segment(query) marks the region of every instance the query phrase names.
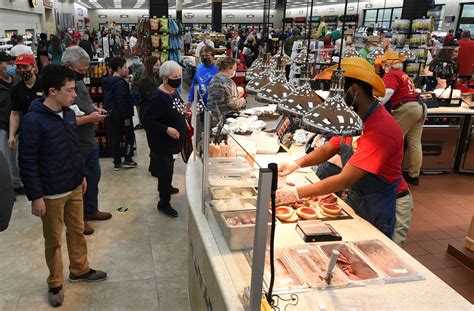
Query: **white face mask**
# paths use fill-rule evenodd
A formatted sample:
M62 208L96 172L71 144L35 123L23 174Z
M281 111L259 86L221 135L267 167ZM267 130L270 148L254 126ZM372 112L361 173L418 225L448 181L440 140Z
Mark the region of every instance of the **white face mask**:
M211 40L207 39L205 41L206 44L210 44L211 42Z
M231 75L231 78L235 77L236 73L236 71L233 71Z

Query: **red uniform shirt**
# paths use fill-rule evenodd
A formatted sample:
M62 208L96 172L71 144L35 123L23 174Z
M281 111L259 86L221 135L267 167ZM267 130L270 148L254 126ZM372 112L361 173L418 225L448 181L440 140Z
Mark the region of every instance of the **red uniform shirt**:
M404 144L402 130L396 121L387 111L383 106L379 106L364 122L364 128L363 133L358 140L351 144L355 152L349 160L350 164L358 168L378 176L389 182L394 182L401 178L401 181L398 186L397 193L405 192L409 187L402 176L401 168L404 154L403 148ZM342 141L342 137L334 137L328 142L334 147L339 149Z
M396 70L392 69L386 74L384 76L383 80L386 88L394 90L394 94L391 96L390 100L392 109L397 108L402 102L417 101L418 95L416 92L415 86L412 80L406 73L401 70Z
M459 76L470 76L472 72L472 68L474 63L474 41L467 39L462 39L457 42L460 47L459 49L459 53L456 60L459 64Z

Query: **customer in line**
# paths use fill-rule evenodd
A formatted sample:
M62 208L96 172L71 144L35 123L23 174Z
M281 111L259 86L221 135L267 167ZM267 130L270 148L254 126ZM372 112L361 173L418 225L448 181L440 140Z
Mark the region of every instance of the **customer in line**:
M254 36L252 35L248 35L245 42L243 46L243 52L245 59L245 64L247 68L250 68L253 62L258 56L259 52L259 48L256 41Z
M79 47L80 47L86 51L91 61L93 59L94 55L94 48L92 44L89 39L89 35L83 33L81 41L79 43Z
M16 38L16 44L10 51L10 55L16 57L22 54L34 55L33 51L32 50L30 46L25 45L24 39L22 35L17 35Z
M173 187L172 182L174 166L174 160L173 155L179 153L186 139L187 131L186 120L184 115L186 110L185 104L177 90L181 86L182 70L180 65L173 61L167 61L161 65L159 72L160 77L163 82L154 93L149 102L145 110L143 117L144 126L146 131L148 143L151 152L155 160L158 177L158 183L159 201L157 205L158 211L170 217L178 217L178 212L170 205L171 195L179 192L179 189Z
M389 51L384 55L382 66L385 72L384 79L386 90L386 94L381 100L383 104L387 103L394 117L402 129L407 148L405 154L408 160L408 171L405 175L405 180L414 185L419 185L419 176L423 157L421 141L424 121L427 114L427 110L426 106L418 101L418 95L415 89L415 86L412 80L403 70L403 62L407 59L395 51Z
M189 93L188 100L188 106L194 101L194 96L196 86L197 90L205 105L207 104L208 93L208 89L212 79L218 72L219 70L215 64L214 53L214 49L210 46L204 46L201 50L200 54L200 58L201 62L197 67L195 74L193 78Z
M138 84L144 70L144 65L141 61L139 55L134 55L132 59L132 64L128 68L131 79L131 89L130 89L132 101L134 105L137 109L137 113L139 122L134 128L136 130L142 129L141 118L140 105L140 101L139 88Z
M337 154L341 155L342 169L340 173L330 176L315 184L299 187L284 187L277 191L276 198L278 204L285 204L298 201L300 198L323 195L343 190L349 188L347 202L358 215L366 220L387 236L392 238L394 231L396 219L396 198L402 187L407 190L407 185L403 179L401 169L403 157L403 133L396 121L373 96L382 96L386 93L383 81L376 73L374 67L363 58L344 58L341 63L341 67L345 72L345 101L352 104L354 110L362 119L364 123L364 131L355 144L350 143L347 139L337 136L332 138L325 144L298 160L279 165L280 175L285 176L295 171L301 167L319 165L327 161ZM318 79L329 79L337 65L329 68L317 76Z
M85 50L78 46L73 46L66 49L62 57L62 64L74 71L75 77L75 88L76 96L74 102L78 109L78 113L76 113L77 135L80 150L85 166L85 175L87 183L87 190L83 196L84 218L84 234L89 235L94 233L94 229L90 226L89 221L102 221L111 219L112 213L99 211L98 197L101 174L101 168L99 158L99 147L96 142L95 131L96 124L104 120L107 116L107 111L101 108L95 106L90 96L84 81L84 77L89 67L90 61L89 55Z
M243 97L244 93L242 89L238 89L235 83L232 79L235 75L237 66L236 60L231 57L225 57L218 61L219 72L215 75L210 84L208 95L208 104L207 108L214 114L216 118L223 120L226 114L232 111L239 110L246 105L246 99Z
M49 43L47 39L47 35L46 33L42 33L40 34L40 38L38 41L37 52L37 56L40 66L39 70L42 70L45 66L49 64L48 49Z
M471 33L468 29L462 32L461 39L456 42L459 46L459 53L456 59L457 63L459 63L459 77L463 79L470 80L473 71L474 59L474 42L471 38Z
M75 75L73 71L60 65L49 65L44 68L40 83L46 98L36 100L31 104L30 111L25 117L21 125L20 148L20 160L21 174L28 199L32 202L32 214L41 218L43 225L43 234L45 241L45 255L50 274L47 280L48 286L48 300L51 306L56 307L62 305L64 301L62 252L61 251L63 225L66 224L66 237L69 259L69 282L97 282L105 280L108 275L104 272L90 268L87 256L87 243L83 233L84 228L83 217L83 194L87 188L83 163L76 134L76 118L74 113L69 107L73 104L75 96Z
M15 192L20 194L23 193L23 185L20 176L17 159L17 150L9 148L8 143L9 137L11 106L11 93L12 89L19 81L16 77L16 68L14 63L15 57L8 55L6 52L0 51L0 152L3 153L9 165L9 169Z
M196 67L200 64L201 58L200 60L201 50L204 46L209 46L213 48L215 47L213 42L209 33L202 33L200 39L201 37L201 41L198 44L195 51L195 65Z
M132 101L128 82L124 79L129 74L125 59L120 57L114 57L109 61L109 65L113 73L111 77L105 78L103 82L104 101L103 102L104 108L108 111L110 118L112 153L114 160L114 170L119 171L122 167L129 168L133 168L137 167L137 163L133 160L135 139L132 118L134 115L134 109ZM125 158L122 164L122 158L120 145L123 135L125 135Z
M62 44L60 38L56 35L52 35L51 37L50 44L48 48L48 54L52 64L61 64L61 61L62 55L65 49L66 49L63 43Z
M145 66L144 73L142 74L138 84L140 99L139 105L137 106L139 115L141 120L143 119L144 110L145 111L150 99L155 92L158 86L162 84L162 80L159 76L159 71L161 64L160 59L155 56L149 56L145 61ZM153 177L158 177L158 172L155 157L154 159L153 153L150 153L150 158L149 171Z
M15 62L17 74L21 77L21 81L14 86L11 93L11 107L8 144L12 151L16 153L18 136L20 135L19 130L22 118L27 114L31 103L38 98L42 98L43 94L37 73L35 57L27 54L22 54L16 58Z

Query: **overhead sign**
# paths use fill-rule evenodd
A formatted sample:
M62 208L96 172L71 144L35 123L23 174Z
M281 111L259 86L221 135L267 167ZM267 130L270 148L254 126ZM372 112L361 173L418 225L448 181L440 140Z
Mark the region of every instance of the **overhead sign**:
M206 18L212 18L212 16L213 15L210 14L206 15Z
M247 15L247 18L253 18L256 16L254 15L251 14Z
M226 18L235 18L235 15L231 14L228 14L227 16L226 14Z
M188 19L192 19L194 16L194 14L189 12L187 13L186 14L185 12L184 17Z
M127 18L130 16L126 15L120 15L120 18Z
M98 15L99 18L107 18L107 15Z

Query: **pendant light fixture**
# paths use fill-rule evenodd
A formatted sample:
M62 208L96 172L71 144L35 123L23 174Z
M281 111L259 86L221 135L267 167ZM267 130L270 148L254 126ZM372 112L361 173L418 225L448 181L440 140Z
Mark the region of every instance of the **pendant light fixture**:
M407 60L414 61L418 58L417 57L415 53L409 49L409 45L407 44L405 44L404 48L401 50L399 54L405 56Z
M271 82L264 86L260 89L257 95L256 100L262 102L266 102L276 104L285 98L294 91L294 88L288 84L285 75L285 69L286 65L283 61L280 55L276 59L277 66L276 64L275 78Z
M361 56L354 46L351 46L351 47L345 50L342 55L342 58L359 57Z
M285 115L292 116L299 118L303 117L303 115L314 108L318 105L322 103L320 97L313 91L309 82L309 78L311 70L311 64L306 64L302 69L302 76L300 79L301 85L293 92L289 95L282 101L278 102L277 110Z
M269 63L267 55L262 49L259 53L259 57L252 63L251 67L247 70L245 78L246 82L250 81L263 71L265 69L269 66Z
M246 88L245 86L247 92L251 94L257 94L263 86L267 85L268 84L274 80L274 75L273 70L268 63L268 67L263 67L264 70L263 70L254 78L249 82L247 83ZM266 57L269 61L270 56L268 53Z
M378 44L376 48L367 55L367 58L373 59L375 63L379 63L379 59L383 58L385 53L384 49L382 48L380 44Z
M344 102L344 82L345 84L344 72L341 68L341 59L340 57L338 67L333 73L330 92L328 97L323 104L319 105L304 115L301 124L303 128L309 131L319 133L328 133L345 136L353 136L361 134L363 127L363 122L359 116ZM345 24L346 17L343 21L341 38L344 38ZM348 0L345 0L344 18L347 15ZM341 43L340 52L342 56L343 45Z

